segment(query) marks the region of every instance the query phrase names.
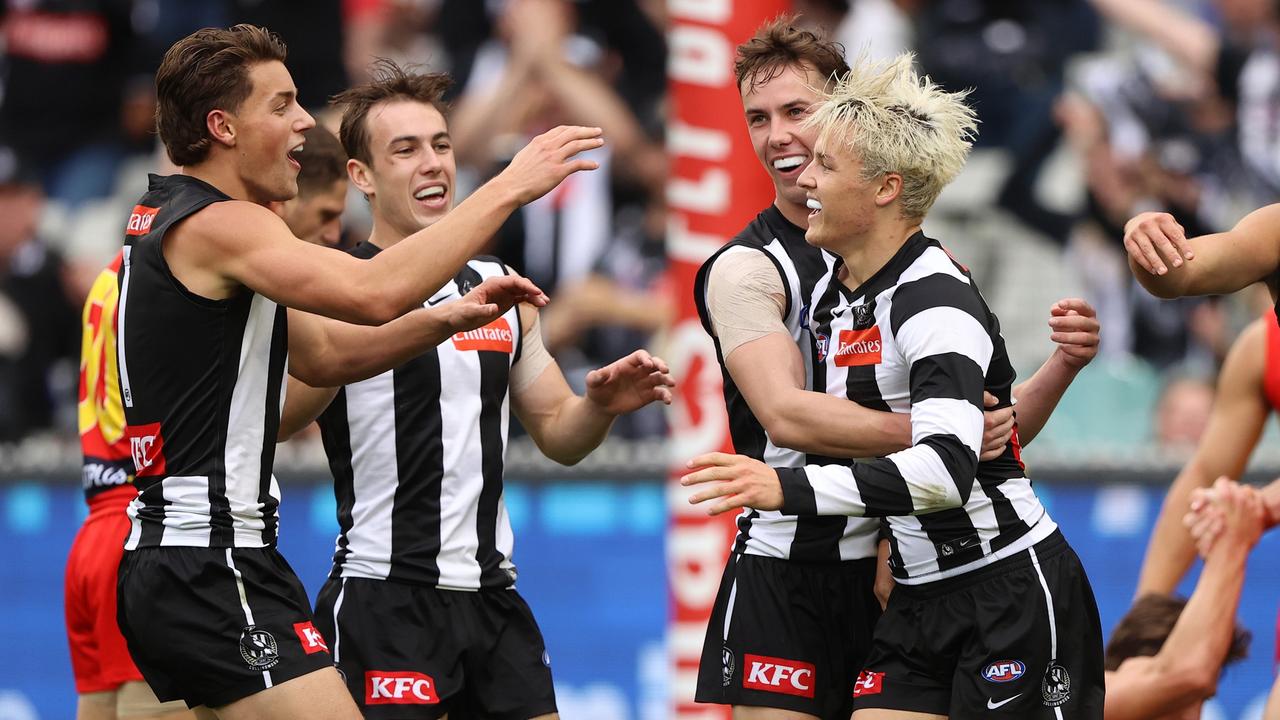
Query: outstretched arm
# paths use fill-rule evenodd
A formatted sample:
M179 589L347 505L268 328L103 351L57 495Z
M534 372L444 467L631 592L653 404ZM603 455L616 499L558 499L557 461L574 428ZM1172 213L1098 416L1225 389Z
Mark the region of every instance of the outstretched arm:
M1280 268L1280 204L1272 204L1250 213L1229 231L1186 239L1184 228L1168 213L1148 212L1135 216L1126 223L1124 242L1131 270L1141 285L1158 298L1172 298L1194 295L1230 294L1267 277Z
M1016 400L1016 412L1019 440L1023 446L1029 445L1041 431L1064 394L1080 370L1092 360L1098 350L1100 328L1095 311L1089 303L1076 297L1057 301L1050 309L1049 325L1052 331L1050 337L1058 346L1053 353L1031 378L1015 387L1012 392Z
M1217 392L1207 425L1194 454L1172 484L1165 498L1148 545L1137 586L1136 595L1173 592L1189 568L1195 556L1195 546L1181 520L1188 511L1192 491L1207 487L1219 476L1240 477L1263 430L1269 411L1263 388L1266 345L1266 323L1274 323L1275 319L1269 315L1249 325L1233 345L1219 375Z
M1254 490L1222 478L1214 485L1212 501L1224 530L1206 557L1203 571L1193 593L1159 652L1152 658L1129 658L1107 678L1105 715L1108 720L1130 720L1164 716L1212 695L1233 637L1237 607L1245 576L1247 555L1260 536L1263 517L1262 503Z
M544 194L573 172L595 168L595 162L574 158L580 152L602 146L603 141L597 128L559 127L534 139L499 176L482 187L439 221L365 261L297 240L279 217L264 207L246 202L215 203L181 224L165 239L164 254L176 276L193 291L210 298L226 298L245 286L286 306L358 324L380 325L418 307L488 241L515 208Z
M513 368L511 392L513 410L545 456L564 465L575 465L604 441L616 416L634 411L654 401L670 404L672 382L666 362L641 350L586 375L586 396L577 396L568 385L559 368L542 347L536 309L522 305L521 314L524 328L522 356Z

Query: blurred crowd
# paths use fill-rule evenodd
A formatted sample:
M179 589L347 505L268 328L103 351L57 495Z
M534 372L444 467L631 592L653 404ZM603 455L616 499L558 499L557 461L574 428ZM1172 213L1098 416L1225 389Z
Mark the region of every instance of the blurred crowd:
M117 249L124 220L149 171L170 172L154 142L152 72L168 45L196 28L250 21L282 35L302 103L334 130L326 99L364 76L372 57L385 57L453 75L451 124L462 193L493 175L533 134L559 123L603 126L610 143L598 153L602 172L578 175L513 218L493 241L492 251L553 295L543 320L547 344L573 382L598 364L643 345L654 347L675 309L664 281L665 1L659 0L119 0L7 0L0 25L0 338L0 441L36 433L74 436L81 302L88 282ZM965 206L965 226L1002 217L997 261L974 267L989 296L999 287L995 311L1022 302L1019 287L1045 281L1040 267L1012 261L1008 245L1033 245L1047 262L1065 267L1103 319L1103 349L1129 385L1143 377L1153 418L1143 439L1170 446L1196 442L1212 401L1214 379L1237 332L1271 304L1264 291L1247 298L1160 301L1136 290L1120 247L1125 220L1142 210L1167 209L1194 235L1228 228L1246 212L1280 198L1280 3L1262 0L796 0L793 10L843 43L850 56L883 57L913 49L923 70L947 88L968 88L982 124L973 166L998 168L956 182L982 186L983 204ZM342 248L368 235L368 209L349 189L340 223L335 208L316 240ZM665 433L661 410L650 408L616 430L634 439ZM997 275L1027 277L1023 285L996 282ZM1027 368L1043 358L1017 358Z

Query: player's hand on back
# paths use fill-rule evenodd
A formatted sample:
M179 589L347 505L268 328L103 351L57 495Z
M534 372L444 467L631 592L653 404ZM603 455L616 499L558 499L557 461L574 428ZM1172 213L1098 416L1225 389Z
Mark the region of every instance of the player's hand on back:
M993 460L1003 454L1012 435L1015 422L1014 409L1012 405L1004 408L995 409L999 399L989 392L984 392L984 405L986 409L984 413L984 431L979 459L985 461Z
M458 301L440 307L438 311L444 314L446 322L453 332L463 332L482 327L496 320L518 303L526 302L539 307L546 305L549 300L536 285L526 278L516 275L504 275L489 278L471 290Z
M591 371L586 377L586 397L602 411L612 415L619 415L634 411L653 402L662 402L670 406L672 399L671 388L675 385L668 366L661 358L650 355L646 350L639 350L604 367Z
M1056 351L1067 365L1077 371L1087 365L1097 354L1100 341L1100 324L1097 318L1095 309L1085 300L1078 298L1068 298L1057 301L1051 308L1048 323L1051 329L1050 339L1058 345Z
M547 193L574 172L598 169L598 162L576 157L579 153L601 147L604 143L601 128L574 126L559 126L536 137L526 146L518 152L497 179L511 186L520 204L527 204Z
M1191 247L1187 240L1184 229L1170 214L1161 212L1145 212L1131 218L1125 225L1124 247L1130 259L1152 275L1165 275L1170 267L1177 268L1194 257Z

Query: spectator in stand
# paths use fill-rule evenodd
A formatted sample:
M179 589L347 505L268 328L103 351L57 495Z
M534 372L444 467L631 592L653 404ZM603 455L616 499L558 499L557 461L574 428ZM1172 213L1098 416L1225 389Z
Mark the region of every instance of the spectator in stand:
M36 227L45 199L39 180L32 167L6 148L0 154L0 242L0 440L13 441L35 432L59 428L70 434L75 422L61 412L72 407L76 399L75 380L78 365L80 326L78 309L67 288L65 267L60 257L36 236Z
M1280 108L1280 74L1272 69L1280 59L1280 6L1272 0L1217 0L1214 4L1225 25L1225 35L1207 22L1161 0L1091 0L1097 9L1111 20L1142 35L1155 43L1216 90L1218 95L1236 107L1240 153L1249 169L1270 195L1264 202L1272 201L1280 192L1280 134L1275 121Z

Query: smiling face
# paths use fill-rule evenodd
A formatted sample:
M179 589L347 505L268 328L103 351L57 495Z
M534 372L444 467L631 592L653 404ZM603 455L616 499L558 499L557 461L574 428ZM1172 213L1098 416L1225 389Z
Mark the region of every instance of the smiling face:
M805 191L797 186L797 180L811 160L816 131L800 127L812 107L821 99L817 90L824 84L818 73L804 66L792 65L784 68L775 76L764 82L750 85L744 82L742 96L744 112L753 148L775 187L775 202L792 223L805 217Z
M841 247L866 235L875 222L877 214L883 203L877 202L877 195L881 188L880 178L863 179L863 163L852 152L818 142L814 149L814 159L797 180L797 186L804 195L809 214L806 241L811 245L839 253Z
M235 132L235 148L239 175L253 202L287 201L298 194L297 177L301 165L290 155L304 145L304 132L315 126L314 119L297 103L296 88L283 62L269 61L253 65L248 72L252 90L236 111L226 113Z
M378 104L367 115L370 165L365 166L357 160L349 161L364 171L353 168L352 179L370 199L376 223L382 223L402 238L430 225L442 218L452 208L456 169L452 145L445 119L438 109L429 103L398 99Z

